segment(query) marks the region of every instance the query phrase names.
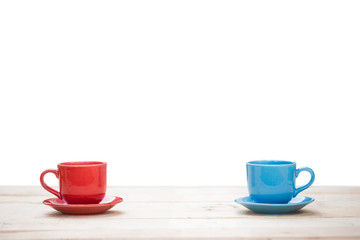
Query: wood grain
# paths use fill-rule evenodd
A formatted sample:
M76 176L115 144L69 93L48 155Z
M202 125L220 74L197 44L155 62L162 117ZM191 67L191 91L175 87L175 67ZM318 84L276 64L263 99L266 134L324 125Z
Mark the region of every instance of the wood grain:
M117 195L122 197L126 200L104 214L87 216L78 216L64 215L41 203L44 199L53 197L40 187L0 186L0 239L315 239L360 239L360 187L313 187L302 194L313 197L316 201L297 213L288 215L257 215L233 202L235 198L248 195L245 187L110 187L107 194Z

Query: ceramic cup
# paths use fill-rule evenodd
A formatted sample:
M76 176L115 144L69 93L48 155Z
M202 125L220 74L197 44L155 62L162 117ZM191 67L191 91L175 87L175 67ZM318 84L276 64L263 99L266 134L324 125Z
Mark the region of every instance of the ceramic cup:
M45 189L59 198L70 204L95 204L100 202L105 197L106 189L106 172L107 164L103 162L86 161L88 162L66 162L58 164L58 169L49 169L42 172L40 179L41 185ZM59 192L47 185L44 181L44 176L48 173L53 173L59 180Z
M257 161L251 161L247 163L247 179L250 198L255 201L261 203L288 203L293 198L313 184L315 177L313 170L307 167L300 168L296 169L296 163L294 162L278 160L261 160ZM295 187L296 179L301 171L306 171L310 173L311 177L310 181L305 185L298 188Z

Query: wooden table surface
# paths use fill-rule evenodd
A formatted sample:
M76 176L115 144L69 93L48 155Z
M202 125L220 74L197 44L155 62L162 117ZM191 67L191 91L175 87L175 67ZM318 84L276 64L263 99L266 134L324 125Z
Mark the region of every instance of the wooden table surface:
M294 214L288 215L257 215L232 201L236 198L247 195L247 189L243 187L112 187L108 188L108 194L122 196L125 201L119 204L104 214L83 216L64 215L41 203L44 199L54 197L39 187L20 187L0 186L0 239L130 239L260 239L360 239L360 187L320 187L314 186L301 194L315 198L315 202Z

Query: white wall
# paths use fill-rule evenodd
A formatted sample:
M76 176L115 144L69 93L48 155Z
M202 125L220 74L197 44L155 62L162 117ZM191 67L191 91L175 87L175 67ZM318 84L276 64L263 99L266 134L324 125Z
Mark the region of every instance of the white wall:
M209 0L119 1L0 1L0 184L38 185L40 172L47 168L55 168L58 162L80 160L103 160L109 163L108 181L110 185L246 185L245 162L256 159L283 159L297 161L299 165L312 167L317 174L316 185L360 185L359 169L360 151L360 93L360 1L213 1ZM300 182L306 182L307 177L305 173ZM48 177L49 181L55 182L55 177Z

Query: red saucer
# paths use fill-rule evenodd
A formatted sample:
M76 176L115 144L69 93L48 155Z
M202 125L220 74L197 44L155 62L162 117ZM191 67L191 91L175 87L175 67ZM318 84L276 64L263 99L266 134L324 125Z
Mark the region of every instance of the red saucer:
M67 214L78 215L82 215L97 214L102 213L110 209L117 204L123 201L123 199L119 197L113 196L105 196L103 200L100 203L96 204L68 204L64 201L58 198L51 198L43 201L43 204L47 205L62 213Z

